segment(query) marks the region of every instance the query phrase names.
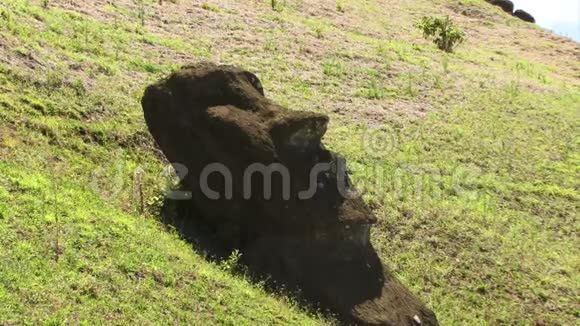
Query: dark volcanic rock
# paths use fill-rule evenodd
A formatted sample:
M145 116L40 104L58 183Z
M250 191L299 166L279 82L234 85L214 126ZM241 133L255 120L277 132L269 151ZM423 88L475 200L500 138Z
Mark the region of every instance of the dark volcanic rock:
M508 0L485 0L488 2L501 8L506 12L510 14L512 14L514 11L514 5L512 1Z
M147 88L142 103L148 128L169 160L187 167L187 174L182 180L181 190L191 192L181 204L181 217L216 231L222 242L242 251L244 259L250 269L271 275L273 279L292 288L300 288L307 298L335 311L344 322L371 325L437 325L436 317L429 309L396 280L382 264L370 242L370 227L376 220L369 208L356 193L349 180L343 158L325 149L321 142L329 117L320 114L292 111L283 108L265 97L260 81L254 74L234 67L205 63L184 68L158 83ZM312 189L311 195L303 192Z
M515 11L513 15L516 17L517 17L524 21L531 23L535 23L535 18L530 14L523 10L519 9Z

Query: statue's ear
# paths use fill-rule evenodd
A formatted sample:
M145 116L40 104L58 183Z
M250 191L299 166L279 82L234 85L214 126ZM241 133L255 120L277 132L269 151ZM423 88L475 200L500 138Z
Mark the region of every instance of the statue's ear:
M259 79L256 75L250 72L245 72L246 77L248 80L261 95L263 96L265 95L264 90L262 84Z

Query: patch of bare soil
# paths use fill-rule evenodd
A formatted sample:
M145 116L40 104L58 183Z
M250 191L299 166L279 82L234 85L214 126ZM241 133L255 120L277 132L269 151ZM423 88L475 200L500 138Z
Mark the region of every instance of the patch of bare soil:
M323 90L327 77L322 73L321 65L325 62L337 58L345 61L350 72L340 81L342 90L357 90L368 78L363 71L368 67L383 73L382 80L388 87L395 77L416 69L415 64L393 60L389 71L384 72L384 60L379 53L368 53L369 48L378 48L380 42L393 41L424 44L414 27L414 22L432 9L401 0L354 4L349 2L338 8L336 1L287 1L281 16L273 11L268 3L251 1L179 1L175 3L166 1L161 5L150 5L145 8L145 28L162 37L196 41L209 46L213 59L219 62L242 65L269 77L271 90L276 93L284 93L283 89L297 83L308 85L315 96L301 102L302 106L294 109L333 112L358 120L367 120L371 123L390 119L405 112L410 120L423 116L431 106L432 95L421 96L411 101L404 99L395 100L333 97L334 90L329 94ZM507 49L519 57L535 62L551 62L572 79L579 75L580 45L571 40L555 35L535 26L521 22L496 10L484 10L481 6L452 4L441 7L441 13L449 15L467 30L469 39L465 51L470 51L469 44L488 44L490 48ZM130 0L77 2L66 0L53 0L51 5L93 17L98 20L113 23L116 19L138 21L139 4ZM146 44L136 44L151 53L157 53L157 61L182 64L199 61L195 56ZM558 42L558 47L543 46L542 42ZM457 88L473 82L469 81L462 85L462 76L458 76ZM30 66L37 64L32 58L25 58ZM287 70L282 74L276 72L281 69ZM201 4L209 4L213 11ZM296 90L289 91L296 97Z

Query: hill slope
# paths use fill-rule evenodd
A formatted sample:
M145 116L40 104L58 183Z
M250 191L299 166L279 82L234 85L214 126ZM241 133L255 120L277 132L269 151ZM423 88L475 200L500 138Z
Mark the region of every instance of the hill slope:
M481 0L282 1L274 11L268 1L221 1L135 2L128 0L90 2L50 1L45 9L39 1L14 0L0 2L0 259L0 323L47 321L63 322L214 323L330 323L311 315L208 262L155 220L165 181L161 174L166 164L145 127L139 102L144 87L178 67L191 61L210 60L242 66L259 74L268 96L291 109L328 113L332 120L325 143L348 158L355 182L366 190L365 196L380 219L372 238L383 259L405 283L429 304L443 324L573 324L578 321L578 255L571 250L578 247L578 111L580 100L580 45L513 18ZM422 15L449 15L467 34L467 41L453 54L445 54L423 39L413 25Z

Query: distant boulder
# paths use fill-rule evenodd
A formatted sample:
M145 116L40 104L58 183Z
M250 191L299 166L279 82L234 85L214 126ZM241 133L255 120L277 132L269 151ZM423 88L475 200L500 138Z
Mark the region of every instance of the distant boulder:
M485 0L491 4L498 6L504 10L506 12L510 14L513 14L514 10L514 5L512 1L508 0Z
M515 11L513 15L516 17L517 17L524 21L531 23L535 23L535 19L532 15L525 11L520 9L519 9Z

